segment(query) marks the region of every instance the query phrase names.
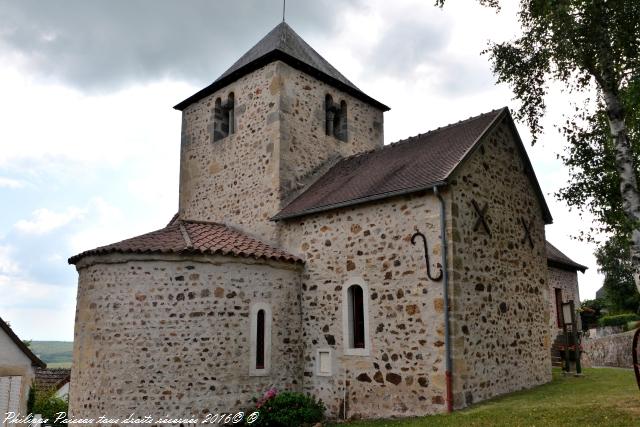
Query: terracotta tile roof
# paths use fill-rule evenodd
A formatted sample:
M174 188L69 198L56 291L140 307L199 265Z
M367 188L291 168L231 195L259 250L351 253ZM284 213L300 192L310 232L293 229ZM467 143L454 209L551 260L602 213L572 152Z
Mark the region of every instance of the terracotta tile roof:
M38 366L36 367L46 368L46 364L31 351L23 342L13 331L9 325L0 318L0 330L3 330L20 350L32 361L32 366Z
M48 368L47 369L37 368L35 377L36 387L41 390L52 388L56 390L60 389L62 386L70 381L70 377L71 369L63 368L54 369Z
M505 107L401 141L383 147L379 149L355 155L341 160L273 218L275 220L297 217L308 214L428 189L438 185L444 185L455 170L464 160L481 138L496 124L506 118L513 129L517 142L520 146L521 152L544 212L546 221L551 223L551 216L526 154L507 108Z
M165 228L112 244L93 249L74 256L69 259L69 264L75 264L82 258L86 256L116 253L158 254L214 254L272 260L293 263L302 263L301 259L284 251L269 245L223 224L181 220L175 217Z
M263 66L275 61L280 60L295 68L307 73L346 92L359 99L385 111L389 110L388 107L365 94L344 76L309 45L286 23L282 21L210 85L173 107L179 110L183 110L191 104L211 94L247 74Z
M547 262L549 266L561 268L570 270L575 271L581 271L583 274L587 269L587 267L576 262L572 260L558 249L551 244L547 240L546 244L546 248Z

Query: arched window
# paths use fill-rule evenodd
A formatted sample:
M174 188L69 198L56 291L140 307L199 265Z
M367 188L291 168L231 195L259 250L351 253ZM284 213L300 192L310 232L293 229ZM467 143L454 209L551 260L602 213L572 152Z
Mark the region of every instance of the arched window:
M228 96L228 101L227 99L226 107L228 127L228 134L235 134L235 99L234 94L232 91Z
M368 321L368 289L365 283L360 279L355 279L345 285L343 293L343 327L345 354L350 355L368 355L370 351L370 343Z
M333 100L331 95L327 94L325 98L325 119L326 135L331 136L335 135L334 134L335 108L333 104Z
M220 140L235 132L235 113L234 108L235 104L234 95L232 91L228 96L227 101L223 104L221 98L217 98L215 102L214 109L213 140L214 141Z
M342 100L339 106L335 105L331 95L327 94L325 98L325 128L327 136L331 136L343 141L347 141L347 106L346 101Z
M250 311L250 351L249 372L251 376L261 376L268 375L270 370L271 348L271 336L272 312L269 304L262 302L253 304Z
M334 134L336 138L342 141L347 141L347 105L346 101L342 100L338 111L334 120Z

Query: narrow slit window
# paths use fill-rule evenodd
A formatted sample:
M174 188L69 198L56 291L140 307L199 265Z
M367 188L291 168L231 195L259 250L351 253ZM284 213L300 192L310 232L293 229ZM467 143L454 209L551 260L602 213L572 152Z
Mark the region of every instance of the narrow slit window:
M325 119L326 135L330 136L334 136L334 123L336 114L335 108L333 104L333 100L331 96L327 94L325 98Z
M358 285L354 285L349 288L349 294L351 314L351 343L352 348L365 348L365 333L364 314L363 293L363 289Z
M334 128L334 134L336 138L342 141L347 141L347 104L344 100L340 102L340 107L337 112L335 117Z
M325 125L326 135L330 136L342 141L347 141L347 105L346 101L342 100L339 105L335 104L331 95L327 94L325 98Z
M257 325L256 324L257 329L256 330L257 334L256 339L256 352L255 369L265 369L265 310L259 310L256 317Z
M227 101L223 103L221 98L217 98L214 105L213 141L217 141L225 138L231 134L235 133L235 102L234 93L232 92L227 96Z
M270 374L271 360L271 356L272 316L272 310L269 304L265 302L257 302L251 306L249 323L250 327L250 345L248 357L249 373L250 376L266 376Z

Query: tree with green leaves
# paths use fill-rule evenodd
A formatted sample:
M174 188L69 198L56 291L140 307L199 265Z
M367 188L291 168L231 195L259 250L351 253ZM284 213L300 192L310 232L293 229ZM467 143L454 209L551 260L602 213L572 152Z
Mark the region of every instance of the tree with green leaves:
M638 186L637 128L630 127L630 123L637 123L640 80L640 0L520 0L518 16L522 29L522 36L509 42L491 43L485 52L489 54L498 81L509 84L520 104L515 114L516 118L527 123L535 142L542 131L541 119L546 111L545 100L551 83L561 83L568 92L588 94L595 93L597 98L577 108L577 112L561 129L572 145L563 160L572 170L572 181L568 187L560 191L559 196L571 205L590 210L601 223L604 230L629 240L629 259L637 289L640 293L640 194ZM499 0L477 0L483 5L499 8ZM443 6L446 0L436 0L436 5Z
M621 313L637 313L640 309L640 294L634 291L633 268L630 261L629 252L629 242L627 239L614 236L596 251L596 257L600 267L599 271L605 274L604 286L605 294L604 300L606 306L612 314Z

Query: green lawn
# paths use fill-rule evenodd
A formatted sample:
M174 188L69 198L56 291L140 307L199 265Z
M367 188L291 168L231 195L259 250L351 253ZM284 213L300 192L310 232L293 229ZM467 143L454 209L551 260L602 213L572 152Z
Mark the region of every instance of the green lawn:
M569 426L609 426L613 427L640 426L640 391L636 385L633 371L613 368L599 368L597 369L586 369L583 378L564 377L559 370L554 370L552 382L534 389L514 393L487 401L449 415L439 415L408 419L352 422L348 426L376 427L461 426L524 426L528 427Z

